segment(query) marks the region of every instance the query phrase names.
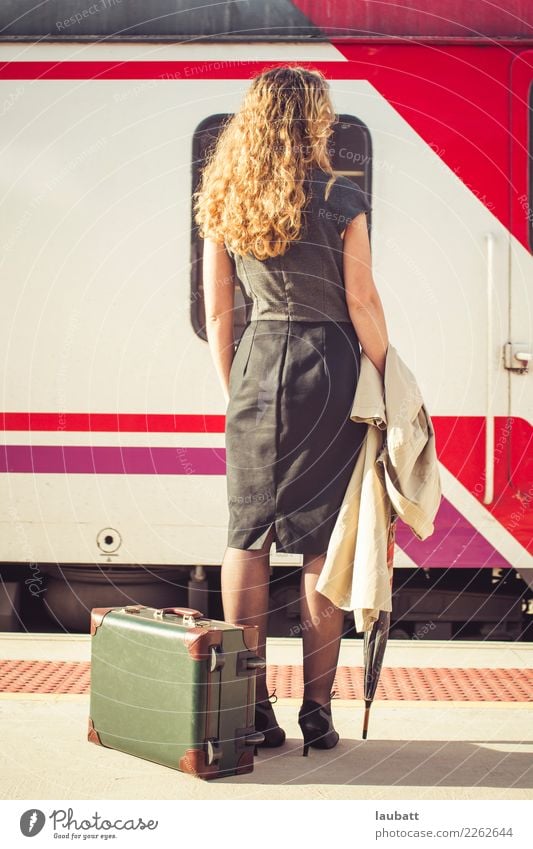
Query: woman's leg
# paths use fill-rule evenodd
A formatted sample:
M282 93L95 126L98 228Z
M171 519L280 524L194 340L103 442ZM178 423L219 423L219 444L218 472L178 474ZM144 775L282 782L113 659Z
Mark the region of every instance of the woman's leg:
M325 554L321 555L304 555L301 578L300 595L300 611L303 646L304 699L314 700L322 705L330 706L330 698L338 661L341 637L343 632L344 612L315 589L325 558Z
M266 659L266 640L269 605L269 582L270 576L269 553L273 538L273 527L269 533L262 548L255 550L244 550L227 547L222 563L221 576L221 587L225 621L242 624L257 625L259 629L258 655ZM263 701L268 698L265 669L256 671L256 701Z

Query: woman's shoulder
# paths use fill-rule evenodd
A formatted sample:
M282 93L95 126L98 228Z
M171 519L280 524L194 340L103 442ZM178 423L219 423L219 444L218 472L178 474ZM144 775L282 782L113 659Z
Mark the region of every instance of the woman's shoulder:
M334 223L339 233L343 231L350 220L362 212L369 213L372 209L366 194L356 182L341 174L335 175L335 181L330 183L332 175L319 168L311 169L310 176L312 181L311 185L315 187L311 192L318 201L319 208L317 217Z
M318 190L317 194L333 206L337 207L345 205L348 202L350 206L356 204L366 211L371 208L366 195L359 185L351 179L341 174L334 174L335 179L330 185L326 196L325 191L332 178L331 174L317 166L310 169L308 177L310 181Z
M360 186L353 180L343 175L338 175L333 185L329 196L333 205L340 208L358 209L362 211L369 212L371 207L366 194Z

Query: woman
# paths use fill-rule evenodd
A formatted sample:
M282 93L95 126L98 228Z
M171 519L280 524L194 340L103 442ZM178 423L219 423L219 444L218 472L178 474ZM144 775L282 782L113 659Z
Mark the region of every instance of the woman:
M335 178L327 152L335 116L327 82L319 71L277 66L253 78L240 110L227 123L207 161L195 200L195 219L204 242L204 286L207 338L226 401L226 456L229 517L228 542L222 565L222 594L225 620L259 626L259 653L265 658L269 591L269 550L274 540L278 551L303 554L300 601L304 659L304 700L298 714L306 755L309 747L332 748L340 739L332 723L330 698L338 660L344 614L315 589L335 521L368 426L349 420L359 372L360 345L383 375L388 338L382 305L373 280L366 216L370 209L366 196L346 177ZM263 671L257 676L256 728L265 734L264 746L279 746L286 735L276 722ZM234 351L233 310L236 274L254 304L250 319Z

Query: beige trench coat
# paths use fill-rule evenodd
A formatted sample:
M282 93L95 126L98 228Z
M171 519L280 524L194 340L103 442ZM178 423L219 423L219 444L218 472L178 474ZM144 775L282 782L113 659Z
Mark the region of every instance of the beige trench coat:
M397 518L401 518L419 539L424 540L434 532L433 522L441 500L442 492L433 427L414 376L402 360L393 345L388 343L384 377L362 351L360 372L350 418L355 422L368 422L368 430L349 483L329 543L325 562L316 589L343 610L354 610L356 631L369 631L381 610L392 611L392 571L391 542Z

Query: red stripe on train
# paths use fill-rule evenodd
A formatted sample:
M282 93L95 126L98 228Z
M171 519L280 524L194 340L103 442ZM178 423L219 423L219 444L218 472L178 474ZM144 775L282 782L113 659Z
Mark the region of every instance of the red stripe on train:
M48 431L83 432L129 432L140 433L144 432L181 433L225 433L225 415L190 414L90 413L33 412L0 412L0 430L9 431Z

